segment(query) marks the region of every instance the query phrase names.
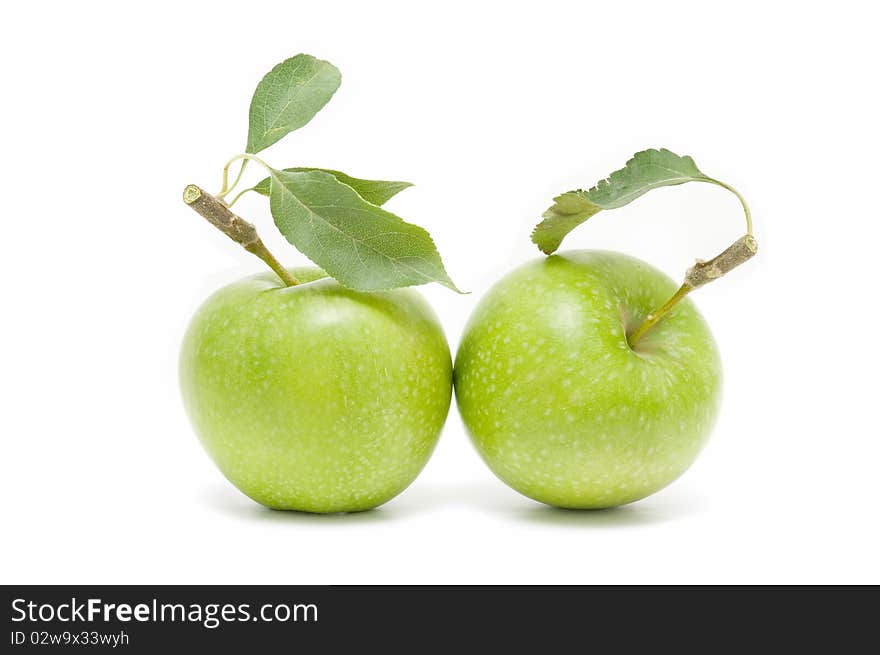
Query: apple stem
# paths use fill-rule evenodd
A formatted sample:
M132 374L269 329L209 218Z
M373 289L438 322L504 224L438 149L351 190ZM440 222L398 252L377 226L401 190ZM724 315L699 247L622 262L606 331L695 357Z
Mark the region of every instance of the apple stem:
M184 202L221 231L245 249L263 260L278 276L286 286L295 286L300 282L284 268L265 246L258 235L255 226L233 213L222 201L195 185L191 184L184 189L183 196Z
M757 241L751 234L747 234L736 241L721 253L709 261L697 260L696 264L687 270L683 284L670 299L665 302L662 306L647 316L640 326L628 336L629 346L634 347L638 340L681 300L693 290L721 277L754 256L757 251Z
M689 293L693 289L685 282L675 293L671 298L664 303L660 308L649 314L636 330L627 337L630 347L634 347L643 334L656 324L667 312Z

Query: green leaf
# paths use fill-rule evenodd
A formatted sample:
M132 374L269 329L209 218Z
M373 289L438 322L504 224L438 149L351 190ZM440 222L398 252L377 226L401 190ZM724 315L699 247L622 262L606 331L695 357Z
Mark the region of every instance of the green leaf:
M330 99L341 83L340 73L332 64L304 54L299 54L275 66L259 83L251 101L249 117L250 121L246 152L255 154L273 144L289 133L307 124Z
M361 291L374 291L421 284L436 281L458 292L446 272L439 254L428 232L365 200L351 187L341 182L332 174L317 170L296 172L273 170L270 176L270 207L275 223L288 241L344 286Z
M579 190L565 193L554 198L554 205L543 213L543 221L536 226L532 234L532 241L537 244L542 251L549 254L557 250L565 236L573 229L602 209L590 201L587 192Z
M554 199L554 204L543 215L543 221L537 225L532 234L532 240L546 255L554 252L560 245L565 236L573 229L600 211L621 207L655 188L677 185L693 181L713 181L699 170L691 157L678 155L666 149L651 149L634 154L624 168L616 171L588 191L579 190L566 193Z
M705 180L706 176L699 170L690 156L680 156L666 149L650 149L635 154L626 164L624 168L614 172L606 179L601 181L588 192L590 200L603 209L611 209L623 206L651 190L659 187L676 185L698 180Z
M372 204L380 206L401 191L413 185L407 182L357 179L339 171L327 169L308 167L296 167L283 169L288 172L320 171L331 174L339 181L353 188L363 199ZM267 197L270 192L270 178L266 177L251 189Z

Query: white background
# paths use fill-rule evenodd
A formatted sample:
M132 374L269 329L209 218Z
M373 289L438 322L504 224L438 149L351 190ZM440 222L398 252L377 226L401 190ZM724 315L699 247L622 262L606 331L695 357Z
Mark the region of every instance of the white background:
M290 2L264 3L16 3L5 8L2 29L2 256L2 358L0 582L9 583L303 583L880 582L878 515L878 205L877 17L868 3L592 3ZM202 451L183 413L177 386L176 357L182 333L194 309L215 288L264 266L213 230L179 201L185 183L217 189L222 163L244 147L251 90L272 65L302 50L333 62L343 73L342 89L312 123L264 153L271 164L328 166L366 177L415 181L389 208L431 230L453 278L472 295L461 297L435 285L425 289L455 347L467 316L491 282L536 253L528 233L555 193L592 184L647 146L693 155L702 170L734 185L750 200L761 250L756 260L693 296L715 332L725 364L725 399L710 445L685 477L654 497L618 510L583 514L545 508L504 487L481 463L463 432L454 404L435 455L412 487L377 512L326 517L272 512L255 505L229 486ZM694 258L713 255L742 233L742 213L734 197L706 184L660 190L619 211L603 213L575 232L566 246L617 249L642 257L678 279ZM254 196L239 203L283 261L305 261L274 231L264 200Z

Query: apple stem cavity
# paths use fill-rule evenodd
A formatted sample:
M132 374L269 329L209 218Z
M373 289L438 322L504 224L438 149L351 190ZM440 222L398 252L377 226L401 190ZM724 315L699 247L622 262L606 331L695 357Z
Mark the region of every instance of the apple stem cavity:
M640 338L693 289L685 282L675 293L672 297L668 300L659 308L653 312L647 315L644 321L631 334L627 335L627 340L631 349L635 349Z
M639 339L691 291L719 278L751 258L757 253L757 241L750 233L741 237L721 253L709 261L698 260L694 265L686 271L685 280L682 285L669 300L656 310L647 316L640 326L627 337L630 347L634 348Z
M258 235L255 226L234 213L221 200L205 191L196 185L190 184L184 189L183 196L184 202L222 232L245 249L263 260L278 276L286 286L294 286L299 284L298 280L286 270L267 248Z

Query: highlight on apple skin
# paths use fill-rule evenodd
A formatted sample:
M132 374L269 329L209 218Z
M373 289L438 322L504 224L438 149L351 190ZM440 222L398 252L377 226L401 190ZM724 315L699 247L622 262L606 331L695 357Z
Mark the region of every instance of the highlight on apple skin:
M509 486L532 499L557 507L595 509L617 506L644 498L671 483L691 465L707 440L719 409L722 379L720 358L709 328L689 299L682 300L631 348L627 336L677 290L677 285L664 274L634 257L603 251L571 251L527 263L498 282L483 298L469 320L458 350L454 370L457 405L473 444L492 471Z
M409 289L364 293L347 289L315 268L289 269L301 283L287 288L272 272L251 276L215 292L196 313L185 335L180 358L180 378L185 408L204 447L224 475L248 497L271 508L323 513L364 511L392 499L413 481L431 456L448 413L452 391L452 363L448 345L437 317L418 292Z

